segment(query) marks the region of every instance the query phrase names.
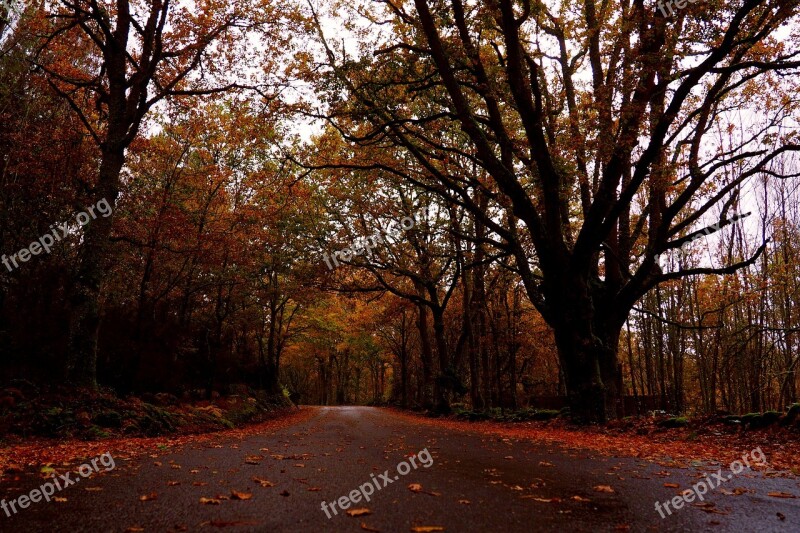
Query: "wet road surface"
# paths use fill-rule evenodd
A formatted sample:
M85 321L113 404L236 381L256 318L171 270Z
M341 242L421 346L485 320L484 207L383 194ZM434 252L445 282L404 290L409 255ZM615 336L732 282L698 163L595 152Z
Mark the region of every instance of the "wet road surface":
M19 532L58 531L124 532L149 531L357 532L361 531L406 532L415 527L442 526L446 532L720 531L800 532L800 500L768 497L769 491L800 495L798 478L773 477L747 469L727 482L705 496L701 506L688 505L661 518L654 505L666 501L718 469L720 465L702 465L690 469L671 468L638 459L606 457L587 451L564 450L556 445L506 439L497 436L418 425L385 409L361 407L316 407L311 418L273 433L238 439L231 437L147 453L131 459L115 458L116 468L80 481L54 494L67 501L39 501L9 517L0 510L0 531ZM42 484L37 471L21 475L19 481L0 483L0 495L10 501ZM349 517L341 507L369 509L370 514ZM341 498L352 494L357 503L351 504ZM247 500L230 499L234 491ZM200 503L203 497L217 502Z

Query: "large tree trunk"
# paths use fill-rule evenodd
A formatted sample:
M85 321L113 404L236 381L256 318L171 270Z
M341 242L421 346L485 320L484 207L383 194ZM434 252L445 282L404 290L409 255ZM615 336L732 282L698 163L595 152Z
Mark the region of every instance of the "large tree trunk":
M597 312L595 316L588 318L577 310L573 312L567 312L560 322L553 325L556 343L561 363L565 371L566 384L572 420L583 423L603 423L617 416L617 405L620 394L620 368L618 362L618 346L622 325L609 319L608 313Z
M618 362L618 344L628 311L622 312L606 298L606 286L594 276L567 275L561 279L559 284L548 287L548 299L555 303L549 308L548 321L553 330L560 361L565 375L567 392L572 419L581 423L603 423L616 417L621 386L621 368Z
M110 237L114 217L113 212L118 194L119 175L124 164L124 148L104 150L100 171L95 203L105 199L112 208L112 212L108 217L99 216L88 223L84 228L83 243L79 251L79 264L70 295L71 313L69 335L69 347L66 365L66 380L74 385L97 388L97 346L100 317L99 299L102 284L105 277L110 245Z

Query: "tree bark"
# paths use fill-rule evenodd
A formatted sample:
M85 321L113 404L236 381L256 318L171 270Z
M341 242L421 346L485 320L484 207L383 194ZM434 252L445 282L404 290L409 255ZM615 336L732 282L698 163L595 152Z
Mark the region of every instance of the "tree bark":
M110 238L118 192L119 177L124 163L124 148L105 148L102 156L97 191L95 198L96 202L105 199L113 209L108 217L98 217L90 221L84 228L84 241L79 251L79 266L70 293L71 313L69 335L69 347L66 365L66 379L70 384L95 389L97 385L97 346L100 321L100 293L107 269L110 246Z

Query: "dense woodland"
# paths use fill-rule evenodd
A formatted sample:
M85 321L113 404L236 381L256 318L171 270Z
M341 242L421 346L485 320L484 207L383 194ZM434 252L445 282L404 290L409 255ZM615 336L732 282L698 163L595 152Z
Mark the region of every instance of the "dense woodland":
M67 0L11 4L0 30L0 252L10 256L105 198L114 214L91 220L17 268L0 267L0 387L29 382L53 386L106 387L121 395L166 392L181 396L227 394L242 386L291 394L310 404L390 404L447 411L452 407L517 409L563 396L578 419L600 421L623 414L621 397L647 399L642 408L690 414L779 410L798 400L800 381L800 215L798 140L800 41L797 0L705 1L664 18L650 2L539 2L535 0L274 3L264 0L173 2L169 0Z

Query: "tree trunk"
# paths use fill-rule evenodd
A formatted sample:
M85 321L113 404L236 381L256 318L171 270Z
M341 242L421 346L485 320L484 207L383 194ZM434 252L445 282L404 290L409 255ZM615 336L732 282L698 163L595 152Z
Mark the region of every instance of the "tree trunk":
M444 313L444 309L438 308L432 309L433 321L433 326L438 358L439 368L439 375L436 381L435 391L436 401L436 412L446 414L450 412L450 393L454 388L453 380L457 379L455 373L450 364L450 356L445 336Z
M582 423L604 423L617 416L617 405L620 393L620 367L618 363L618 345L625 318L620 319L617 313L602 305L602 292L598 289L592 289L590 283L572 279L568 287L560 291L562 296L554 310L553 330L560 360L565 372L567 391L572 420Z
M99 298L102 284L105 277L110 245L109 239L114 216L113 212L118 194L119 175L124 164L124 149L105 149L99 172L99 180L95 199L97 203L104 198L112 208L112 213L106 217L99 216L88 223L84 228L83 243L79 251L79 265L70 296L71 314L69 332L69 347L66 365L66 378L72 385L97 388L97 347L100 318Z
M422 395L422 403L425 408L432 407L431 393L432 375L432 364L433 360L428 323L428 307L423 304L418 304L418 326L420 338L420 355L423 373Z

